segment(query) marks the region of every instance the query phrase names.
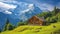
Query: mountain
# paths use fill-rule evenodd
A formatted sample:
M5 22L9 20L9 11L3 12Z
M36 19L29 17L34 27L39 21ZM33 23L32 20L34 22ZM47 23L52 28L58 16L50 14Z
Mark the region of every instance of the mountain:
M0 2L1 5L0 5L0 13L4 14L4 15L2 15L0 14L0 16L1 17L0 20L1 22L0 23L1 26L0 26L0 29L3 29L4 26L6 21L6 18L8 18L11 24L13 24L13 25L17 25L18 22L22 20L22 21L28 20L30 18L35 15L42 12L42 10L40 10L40 8L34 5L35 4L25 3L25 2L16 2L16 3L11 2L11 3L7 3L7 2ZM6 14L6 18L4 18ZM2 19L2 22L1 19ZM1 16L2 16L2 17ZM4 17L3 17L4 16ZM4 18L4 19L3 18ZM4 23L3 23L4 22ZM2 24L1 24L2 23Z
M23 21L27 20L33 16L37 14L42 13L42 9L41 11L40 8L39 8L34 5L33 4L34 9L32 8L28 11L22 14L21 17ZM31 9L32 9L32 10L31 11Z

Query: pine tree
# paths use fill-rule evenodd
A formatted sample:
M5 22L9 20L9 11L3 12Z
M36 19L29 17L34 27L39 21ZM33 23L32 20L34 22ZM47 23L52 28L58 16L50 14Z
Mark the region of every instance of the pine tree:
M4 31L9 30L13 30L15 27L11 24L10 24L8 19L7 18L5 26L3 30Z
M56 5L51 13L53 17L55 14L56 16L57 10Z
M8 27L7 27L9 23L9 20L7 18L6 23L4 27L3 31L6 31Z

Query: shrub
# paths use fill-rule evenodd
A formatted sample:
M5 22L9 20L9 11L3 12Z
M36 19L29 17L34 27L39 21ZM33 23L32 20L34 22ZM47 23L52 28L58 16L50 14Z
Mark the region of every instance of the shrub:
M53 34L60 34L60 30L56 30L58 31L53 32Z
M6 27L8 27L7 30L12 30L16 27L11 24L10 24Z
M1 28L0 31L1 33Z
M19 21L18 26L24 25L27 25L29 23L26 21L24 22L20 22Z
M49 17L45 20L47 20L47 22L52 23L54 23L58 21L58 17L54 16L53 17Z

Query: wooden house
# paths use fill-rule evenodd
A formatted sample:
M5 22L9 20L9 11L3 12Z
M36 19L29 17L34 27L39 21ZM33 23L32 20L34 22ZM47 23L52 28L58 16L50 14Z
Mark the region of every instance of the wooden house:
M38 16L34 16L28 20L29 24L34 25L44 25L45 24L45 20L42 18L36 17Z

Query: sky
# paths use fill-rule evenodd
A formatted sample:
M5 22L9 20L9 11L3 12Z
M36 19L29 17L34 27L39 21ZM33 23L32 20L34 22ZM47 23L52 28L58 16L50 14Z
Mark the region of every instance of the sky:
M21 19L25 19L23 18L27 19L27 18L24 14L27 12L31 13L30 10L32 11L32 9L33 11L35 6L42 10L43 11L52 11L55 6L58 8L60 8L60 0L0 0L0 29L5 23L7 17L10 21L16 23L14 22L18 22L20 18ZM38 10L37 11L38 13ZM12 24L13 24L13 23L12 23Z
M49 11L53 10L53 7L56 6L59 8L60 8L60 0L17 0L19 1L28 2L29 3L33 3L39 7L40 9L45 10L51 10Z
M8 1L12 2L13 1L24 2L35 4L37 6L42 10L51 10L49 11L53 10L53 7L56 6L59 8L60 8L60 0L7 0L4 2L10 2ZM0 0L0 1L4 1L5 0Z

